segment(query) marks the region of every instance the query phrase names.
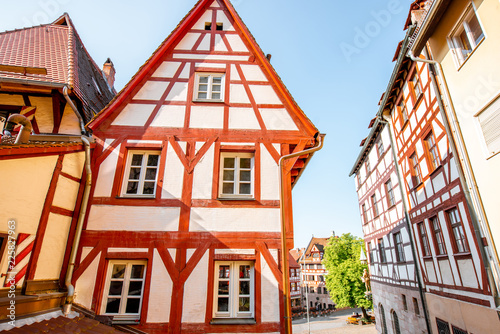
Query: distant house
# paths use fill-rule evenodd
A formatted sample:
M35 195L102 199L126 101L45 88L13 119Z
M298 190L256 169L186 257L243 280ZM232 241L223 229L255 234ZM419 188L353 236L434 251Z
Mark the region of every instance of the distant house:
M86 181L85 164L91 158L85 154L85 146L94 146L91 139L81 137L85 132L84 125L114 97L113 76L106 77L87 52L68 15L64 14L53 23L39 26L0 33L0 130L1 134L0 155L0 187L3 193L0 203L0 285L0 320L5 320L8 314L5 306L9 305L8 292L15 287L16 301L16 318L59 308L66 297L64 279ZM17 246L15 252L9 250L15 240ZM106 66L111 67L110 61Z
M301 298L302 300L300 277L301 279L301 267L296 260L296 256L295 249L290 250L289 263L289 272L290 288L291 302L291 306L293 310L297 310L301 308Z
M126 324L148 333L283 332L284 316L282 265L278 255L281 246L279 160L282 156L320 145L319 132L296 104L229 1L200 0L112 102L87 125L97 141L92 167L97 175L92 188L75 270L76 303L115 324ZM293 248L291 192L312 154L301 154L286 163L283 181L287 247Z
M324 247L327 245L329 238L317 238L313 236L298 261L301 267L301 284L303 297L307 294L307 298L309 303L309 308L319 310L332 309L335 305L331 299L327 290L325 282L325 278L328 272L322 262L324 251ZM303 305L306 308L306 300L303 298Z

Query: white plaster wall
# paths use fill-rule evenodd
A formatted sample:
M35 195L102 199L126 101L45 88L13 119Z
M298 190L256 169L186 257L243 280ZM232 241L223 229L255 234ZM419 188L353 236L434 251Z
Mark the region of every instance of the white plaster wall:
M208 22L212 22L212 12L211 10L207 10L195 24L194 24L192 29L199 30L204 30L205 28L205 23Z
M182 82L176 82L172 88L166 99L166 101L186 101L187 99L188 83Z
M219 22L223 23L223 30L226 31L233 31L235 30L230 21L224 13L223 11L219 10L218 9L216 16L217 14L217 22ZM226 36L228 36L227 34Z
M175 48L175 50L191 50L201 34L197 33L187 33L185 36L179 43ZM202 27L203 28L198 28L204 30L204 21Z
M281 101L274 90L272 86L268 85L249 85L251 91L256 103L259 104L271 104L282 105Z
M258 121L253 108L237 108L231 107L233 108L229 108L229 116L228 129L249 129L260 130L261 128Z
M214 50L216 51L227 52L228 50L220 34L216 34L215 37ZM208 49L209 51L209 48Z
M230 45L232 50L236 52L248 52L248 50L243 41L238 35L230 34L232 35L226 35L226 37Z
M172 62L166 61L161 64L153 74L152 77L154 77L173 78L176 72L181 64L180 62Z
M192 208L190 220L190 231L204 231L237 232L280 232L279 219L279 209L261 208Z
M38 97L30 96L30 100L31 104L37 108L36 112L35 112L37 124L39 129L40 133L52 133L54 123L53 119L52 98L48 97ZM25 105L22 102L21 105Z
M3 177L0 178L0 188L5 194L0 202L0 231L8 232L8 222L11 218L16 220L16 233L36 234L45 199L58 156L55 156L49 156L33 158L5 160L0 161L0 170ZM29 175L33 175L36 171L36 177L26 177Z
M140 100L152 100L156 101L159 100L165 91L169 84L169 82L161 81L147 81L139 91L134 97L133 99Z
M121 206L93 205L90 210L87 228L87 230L141 231L177 231L180 212L180 208L156 207L141 207Z
M232 81L240 81L241 79L238 73L236 66L233 64L232 63L230 68L231 72L230 79Z
M208 250L201 259L185 283L182 318L182 322L193 323L205 323L205 318L207 298L207 286L208 276L207 278L209 259ZM189 249L187 253L189 259L191 257L195 250Z
M443 278L443 283L449 285L453 285L454 283L453 276L450 265L448 261L449 260L441 260L443 261L438 261L439 263L439 267L441 272L442 280Z
M92 299L95 286L96 279L99 261L101 254L100 252L89 266L78 279L75 285L75 303L83 306L88 309L91 309L92 303Z
M76 115L72 108L68 105L67 104L64 110L59 129L58 133L63 134L81 135L81 132L79 120ZM35 113L37 119L38 119L38 115L39 114Z
M197 49L197 51L208 51L210 50L210 46L211 36L212 35L208 34L206 35L205 35Z
M213 107L195 106L191 106L190 124L190 128L209 128L222 129L224 121L224 107Z
M280 322L279 311L279 290L278 283L275 278L268 264L265 260L261 254L261 298L262 302L261 311L262 322Z
M165 127L180 128L184 127L186 108L185 106L169 105L165 105L160 108L151 125L151 126L156 127Z
M298 128L286 109L260 109L260 112L266 127L269 130L289 130L294 131L298 130Z
M79 188L80 184L74 181L63 176L58 177L57 187L54 196L53 205L59 207L72 211L74 210L77 198Z
M270 154L265 146L261 143L261 200L279 200L280 193L279 186L279 169L278 165Z
M170 309L172 290L172 281L157 250L155 248L153 258L151 280L151 288L149 298L147 321L149 323L165 323L169 321Z
M85 154L86 153L82 152L80 153L76 153L66 154L64 157L63 161L62 170L61 171L70 175L77 178L81 178L84 167L85 161Z
M246 80L249 81L259 81L263 82L263 81L267 82L268 81L266 77L259 66L257 65L241 65L241 68Z
M119 155L121 144L115 148L101 164L97 176L94 193L94 197L110 197L111 195L114 178L115 173ZM108 141L108 139L105 144L105 150L113 140Z
M66 248L68 235L72 218L56 214L50 213L45 234L42 245L39 257L38 264L35 274L35 279L59 279L61 269Z
M205 154L200 160L196 166L194 170L193 183L193 188L192 195L193 199L212 199L212 185L213 175L214 153L214 145L212 145ZM197 143L196 146L198 150L204 143Z
M243 85L237 84L231 84L230 87L230 103L241 103L250 104L250 101ZM236 71L233 73L237 73Z
M458 265L463 286L471 288L478 288L478 284L477 279L475 274L476 272L473 265L472 260L468 259L463 259L465 260L458 260Z
M184 167L170 143L167 147L166 160L164 177L164 181L162 189L161 198L166 199L178 199L182 197L182 191L184 172Z
M154 104L138 104L128 103L125 107L118 115L112 123L112 125L131 126L144 126L147 120L150 116L155 106Z

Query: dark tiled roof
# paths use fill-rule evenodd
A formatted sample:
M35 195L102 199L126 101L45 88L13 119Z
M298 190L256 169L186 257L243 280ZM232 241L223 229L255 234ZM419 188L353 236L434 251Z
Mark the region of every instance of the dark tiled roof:
M42 321L9 330L8 332L14 334L22 334L45 333L57 334L80 333L87 333L114 334L125 333L115 329L112 327L104 325L97 321L80 315L71 319L63 316Z
M0 70L0 80L22 80L26 83L33 84L39 84L68 85L72 87L76 95L82 102L85 121L90 120L94 113L98 113L114 97L114 91L109 86L101 70L92 59L85 48L68 15L64 14L61 18L50 24L4 32L0 33L0 65L46 69L46 74L17 73Z

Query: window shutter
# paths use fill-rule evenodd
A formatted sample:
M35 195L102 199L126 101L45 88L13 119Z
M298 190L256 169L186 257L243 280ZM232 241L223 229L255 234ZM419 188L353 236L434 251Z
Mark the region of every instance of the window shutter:
M485 140L486 145L490 154L498 153L500 150L500 101L499 99L494 105L484 111L478 116L478 120Z

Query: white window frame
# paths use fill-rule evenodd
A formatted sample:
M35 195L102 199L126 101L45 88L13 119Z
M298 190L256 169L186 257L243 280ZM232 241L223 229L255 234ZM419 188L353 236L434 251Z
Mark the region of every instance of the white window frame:
M198 72L199 73L195 73L195 80L193 97L193 101L200 102L224 102L225 80L225 73ZM207 91L207 98L199 98L198 95L200 92L200 78L208 76ZM214 87L213 78L221 78L220 89L220 98L218 99L212 97L213 93L217 93L217 91L213 91L213 85Z
M486 37L485 30L484 30L480 20L472 3L466 8L460 19L447 37L449 46L452 51L454 55L454 59L458 69L466 62ZM474 15L477 20L480 28L482 32L482 37L477 43L473 35L469 25L470 20ZM459 40L459 36L465 31L468 42L471 48L470 53L465 57L462 51L463 47L461 42Z
M254 318L255 302L255 278L254 261L215 261L214 280L214 289L213 312L213 318L231 319L234 318L249 319ZM219 287L219 282L229 280L229 304L227 312L218 312ZM246 281L250 282L250 295L243 295L243 297L250 297L250 311L239 311L239 281ZM239 278L239 266L250 266L250 278ZM220 266L229 266L229 279L223 278L219 278L219 270Z
M255 154L246 152L221 152L220 156L219 187L219 198L228 199L254 199L255 185ZM230 182L234 182L233 190L233 194L223 194L224 174L224 170L229 170L229 168L224 168L224 158L235 158L234 175L234 179ZM240 173L242 170L240 167L240 158L251 158L250 172L251 176L249 181L240 181ZM250 194L239 194L239 187L241 183L250 183ZM246 168L242 171L249 171Z
M147 267L147 261L139 260L109 260L106 276L106 281L103 293L101 312L102 315L112 316L114 322L119 321L127 322L128 321L133 321L135 322L140 319L146 281ZM110 285L112 280L122 280L111 278L113 267L115 265L126 265L122 289L120 307L119 313L106 313L107 302L108 298L113 298L113 296L109 296ZM126 313L126 301L129 297L128 292L131 281L142 281L142 288L140 296L133 295L133 298L140 299L139 308L139 313ZM142 279L133 279L130 277L131 271L133 265L144 265L144 271Z
M157 183L159 171L160 169L161 151L150 150L146 151L142 150L129 150L127 156L126 166L125 166L121 191L121 196L126 197L136 197L155 198L156 194ZM138 192L135 194L131 194L127 193L128 182L132 180L128 178L132 167L140 167L138 166L132 166L132 159L134 154L139 154L143 155L141 166L140 175L138 181ZM146 172L146 168L156 168L156 175L154 181L154 187L153 194L143 194L145 182L153 182L153 180L145 180ZM157 166L147 166L147 161L150 155L158 155L158 162Z

